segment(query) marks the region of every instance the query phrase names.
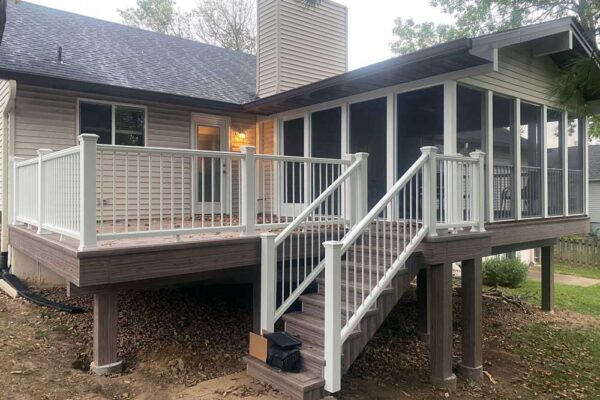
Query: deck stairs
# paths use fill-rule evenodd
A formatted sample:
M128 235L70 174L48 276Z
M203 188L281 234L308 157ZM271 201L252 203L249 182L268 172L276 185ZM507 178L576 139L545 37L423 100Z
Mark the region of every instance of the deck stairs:
M324 340L325 280L322 273L316 280L317 286L316 292L302 294L299 299L302 306L301 311L284 314L282 318L285 323L284 331L302 341L301 355L303 367L300 373L290 373L277 370L260 361L250 357L246 358L248 374L253 377L269 384L281 391L284 395L294 399L321 399L324 395L325 380L323 375L325 362L324 355ZM342 375L347 371L373 336L405 292L418 272L418 253L414 252L412 257L398 271L389 285L353 331L342 346ZM344 324L346 317L346 295L350 300L348 305L351 310L355 310L354 293L361 297L362 286L354 282L368 282L371 278L372 286L376 284L377 272L375 268L379 269L379 274L383 276L383 247L378 252L373 248L370 255L372 261L370 269L357 266L356 275L351 267L346 274L346 264L353 264L354 255L353 250L347 253L346 260L342 262L342 296L341 319ZM363 258L364 249L360 248L357 257Z

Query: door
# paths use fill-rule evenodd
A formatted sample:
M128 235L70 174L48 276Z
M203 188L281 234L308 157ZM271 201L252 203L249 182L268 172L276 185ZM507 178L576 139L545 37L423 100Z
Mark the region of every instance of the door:
M195 199L196 203L196 212L202 214L212 214L229 213L226 206L227 202L228 191L226 175L228 171L226 167L226 159L217 157L197 157L195 161L196 181ZM221 117L203 116L194 116L192 122L194 133L195 148L198 150L217 151L227 151L228 147L227 138L227 121Z

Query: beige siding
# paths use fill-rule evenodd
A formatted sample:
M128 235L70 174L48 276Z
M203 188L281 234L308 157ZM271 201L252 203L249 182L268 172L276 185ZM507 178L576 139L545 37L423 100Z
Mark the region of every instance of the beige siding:
M591 222L596 225L596 228L600 228L600 181L593 181L589 183L589 214Z
M147 104L134 100L28 86L20 84L15 103L16 120L15 155L26 158L34 157L38 148L49 148L56 151L76 144L77 131L77 98L104 100L138 105L147 107L147 147L191 148L191 113L204 113L204 110L154 103ZM140 218L146 218L151 211L153 218L159 218L161 199L159 188L159 157L140 156L138 166L138 157L130 155L126 164L123 154L114 155L106 154L99 158L98 179L98 214L109 220L114 212L119 219L125 217L125 208L129 209L128 216L135 226L137 215L137 194L139 189L141 200ZM172 196L175 219L180 218L182 211L189 217L191 200L190 157L162 157L163 180L162 200L163 209L170 209ZM229 138L231 151L238 151L243 144L256 145L256 116L244 114L228 115L230 122ZM230 166L234 189L232 201L233 211L238 210L239 184L239 163ZM237 132L245 132L245 139L241 139ZM185 199L183 211L181 205L182 193ZM137 176L138 167L140 172L139 182ZM163 216L170 219L170 212Z
M0 210L2 205L3 176L3 162L2 158L3 152L3 144L4 132L7 127L5 127L5 122L8 123L8 116L3 115L10 97L10 86L9 81L4 80L0 80Z
M258 95L262 97L288 90L342 73L347 70L347 8L332 1L324 0L317 8L306 8L294 0L260 0L258 5L259 19L259 28L257 82Z
M540 57L531 56L529 44L525 43L501 49L498 56L498 71L461 80L462 82L511 96L518 97L524 100L541 104L554 105L551 94L552 83L560 70L548 56Z

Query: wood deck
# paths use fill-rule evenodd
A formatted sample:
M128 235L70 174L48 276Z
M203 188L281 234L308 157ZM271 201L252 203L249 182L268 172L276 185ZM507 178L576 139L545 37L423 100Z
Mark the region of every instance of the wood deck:
M97 250L77 251L77 241L54 234L38 235L35 231L24 226L10 226L10 243L14 248L65 278L65 280L80 288L120 285L136 282L159 280L164 283L205 275L209 277L217 271L256 266L260 264L260 239L258 235L243 237L237 232L207 233L181 236L179 241L173 236L114 240L100 242ZM589 232L589 220L587 216L568 217L488 224L486 233L471 233L465 230L452 235L441 231L439 237L425 240L415 256L422 257L421 262L430 265L458 261L475 257L539 247L554 243L560 236Z

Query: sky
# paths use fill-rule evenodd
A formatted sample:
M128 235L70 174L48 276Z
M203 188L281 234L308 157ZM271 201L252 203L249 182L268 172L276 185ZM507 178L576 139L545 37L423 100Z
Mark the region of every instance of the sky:
M392 56L389 45L393 40L392 30L394 26L394 21L396 17L413 18L418 22L430 21L441 22L451 22L452 18L429 6L429 0L336 0L349 8L349 68L353 69L384 60ZM135 6L135 0L26 0L30 2L114 22L122 22L117 9ZM176 0L176 4L183 10L192 9L197 0Z

